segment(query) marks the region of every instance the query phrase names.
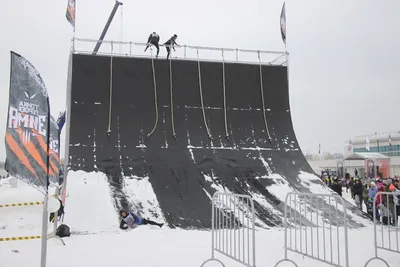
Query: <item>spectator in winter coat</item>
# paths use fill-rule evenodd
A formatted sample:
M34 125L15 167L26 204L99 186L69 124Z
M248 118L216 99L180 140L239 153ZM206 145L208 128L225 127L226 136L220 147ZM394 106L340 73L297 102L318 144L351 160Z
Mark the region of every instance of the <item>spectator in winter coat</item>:
M333 182L332 186L331 184L331 189L337 193L338 195L342 196L342 185L338 183L338 181L336 178Z
M355 178L354 189L354 194L356 203L358 203L360 207L361 211L362 210L363 196L363 186L361 182L358 178Z
M369 189L368 184L365 184L363 190L363 201L366 206L368 206L369 193Z
M351 195L352 199L355 199L354 188L354 181L353 177L350 177L350 187Z
M369 198L374 199L374 198L378 191L378 189L375 183L376 182L371 182L370 185L368 196Z
M346 185L346 192L347 194L350 187L350 179L346 179L345 181Z
M400 190L393 184L389 186L389 191L393 193L393 199L395 207L393 211L393 214L395 218L395 223L398 227L399 226L400 208Z
M383 195L382 199L382 203L394 214L395 205L394 202L394 196L391 194L387 195ZM384 192L390 192L389 188L392 184L392 179L386 179L384 182Z
M124 230L128 229L129 228L135 228L139 225L145 225L149 224L152 225L156 225L160 227L160 228L165 224L161 223L157 223L153 221L142 218L140 218L133 212L129 212L129 213L123 210L121 210L120 213L120 215L122 218L120 225L120 228Z
M380 221L380 216L379 209L381 206L383 202L383 195L380 194L376 196L376 220ZM379 192L384 192L384 187L382 182L377 182L378 193Z

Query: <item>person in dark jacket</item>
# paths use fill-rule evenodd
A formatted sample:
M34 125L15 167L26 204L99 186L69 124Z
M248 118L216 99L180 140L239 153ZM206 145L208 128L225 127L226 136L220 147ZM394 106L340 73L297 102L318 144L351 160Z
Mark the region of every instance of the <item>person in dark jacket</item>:
M171 50L171 46L172 48L172 50L173 48L175 52L175 47L174 47L175 45L179 46L176 42L177 36L175 33L169 40L164 43L165 47L166 45L167 55L167 59L169 58Z
M153 32L148 38L147 45L144 51L145 52L146 52L148 48L152 45L154 45L156 48L157 49L156 58L158 58L159 52L159 42L160 38L158 34L155 32Z
M361 182L358 178L355 178L354 181L354 194L356 203L360 205L361 210L362 210L363 198L363 186Z
M160 228L165 224L161 223L158 223L153 221L138 217L135 213L131 211L129 213L123 210L120 211L120 217L121 215L122 219L120 223L120 228L124 230L128 229L129 228L135 228L139 225L145 225L149 224L152 225L156 225L160 227Z
M334 179L332 186L331 184L331 189L337 193L338 195L342 196L342 184L338 183L338 179Z
M350 182L349 182L351 194L352 199L355 199L354 188L354 178L352 177L350 177Z

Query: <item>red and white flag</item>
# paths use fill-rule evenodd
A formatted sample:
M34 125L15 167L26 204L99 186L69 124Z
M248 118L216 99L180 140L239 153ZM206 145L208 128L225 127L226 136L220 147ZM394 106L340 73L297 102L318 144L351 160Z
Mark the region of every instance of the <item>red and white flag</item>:
M352 140L351 139L349 140L348 151L352 151L352 147L353 149L352 144Z
M66 13L66 18L73 28L75 29L75 22L76 4L76 0L68 0L67 8Z

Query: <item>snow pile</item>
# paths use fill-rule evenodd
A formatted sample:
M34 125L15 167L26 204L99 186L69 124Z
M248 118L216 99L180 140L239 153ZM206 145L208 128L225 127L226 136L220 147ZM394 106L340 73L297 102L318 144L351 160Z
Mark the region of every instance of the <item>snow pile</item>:
M117 213L111 200L111 194L106 175L102 173L88 173L81 171L69 171L67 188L68 196L66 200L66 207L65 223L71 226L71 231L80 234L93 232L97 233L102 232L115 231L115 229L119 229L119 223L117 219Z

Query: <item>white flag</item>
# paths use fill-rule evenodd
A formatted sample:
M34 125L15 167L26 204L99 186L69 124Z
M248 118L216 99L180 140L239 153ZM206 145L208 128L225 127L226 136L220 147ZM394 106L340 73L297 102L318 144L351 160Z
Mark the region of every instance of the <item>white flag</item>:
M366 148L369 152L370 150L370 144L369 137L366 137Z

